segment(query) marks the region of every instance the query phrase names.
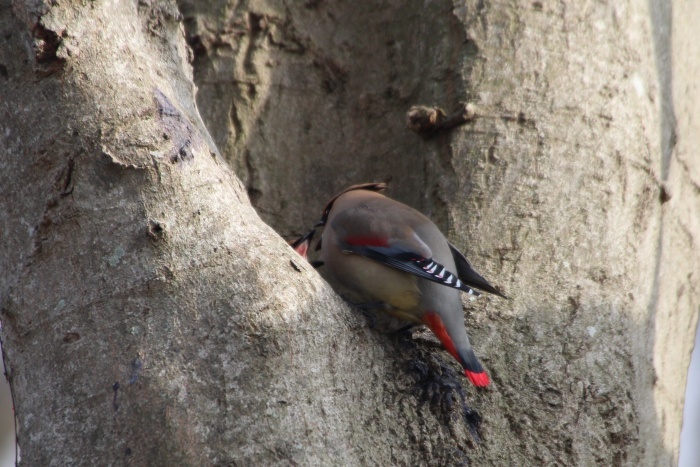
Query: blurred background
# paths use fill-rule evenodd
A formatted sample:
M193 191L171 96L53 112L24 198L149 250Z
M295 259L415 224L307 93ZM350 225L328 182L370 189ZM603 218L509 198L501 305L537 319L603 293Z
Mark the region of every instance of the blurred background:
M15 442L14 425L12 403L9 385L5 377L0 375L0 463L0 467L9 467L14 465L15 459Z
M681 447L679 461L679 467L696 467L700 465L700 418L700 324L696 330L695 343L690 365L686 393L683 421L683 428L681 434Z

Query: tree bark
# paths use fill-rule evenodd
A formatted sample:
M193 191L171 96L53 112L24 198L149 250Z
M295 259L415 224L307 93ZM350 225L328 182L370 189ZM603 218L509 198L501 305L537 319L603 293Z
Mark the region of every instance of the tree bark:
M700 59L694 26L700 18L689 5L636 2L619 6L590 1L554 6L540 2L389 1L377 2L188 2L112 2L42 4L5 0L0 3L1 196L0 305L5 362L13 389L23 461L26 465L101 464L458 464L664 464L676 461L686 374L700 303L700 162L693 155L700 139L693 114ZM467 303L467 323L476 348L494 382L489 389L477 392L456 376L458 368L425 332L401 339L371 328L254 213L245 191L265 222L289 239L316 221L326 198L350 183L391 179L392 196L431 215L481 272L512 296L512 302L489 298ZM451 110L467 100L478 105L476 121L422 138L406 128L405 113L415 103Z

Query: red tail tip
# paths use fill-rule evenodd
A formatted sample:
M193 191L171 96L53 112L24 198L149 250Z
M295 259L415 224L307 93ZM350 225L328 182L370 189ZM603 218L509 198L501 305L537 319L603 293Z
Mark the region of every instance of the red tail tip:
M475 386L480 387L485 387L489 385L490 381L488 376L486 372L475 373L465 370L465 375Z

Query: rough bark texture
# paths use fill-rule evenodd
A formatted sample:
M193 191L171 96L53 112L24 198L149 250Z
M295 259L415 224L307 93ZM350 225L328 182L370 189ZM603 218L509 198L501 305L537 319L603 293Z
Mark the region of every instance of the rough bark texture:
M668 464L676 459L686 373L700 302L700 163L693 148L700 147L694 104L698 101L698 13L688 4L571 2L554 6L544 2L398 1L217 2L182 2L178 5L157 2L63 2L47 6L31 2L0 2L0 223L5 241L0 249L0 308L7 365L14 390L23 458L27 465L117 463L190 465L238 463L375 464ZM326 198L349 183L392 179L391 195L431 215L480 270L514 298L510 303L489 298L467 304L467 320L476 348L495 383L485 392L467 388L467 411L461 408L464 380L455 378L457 368L429 337L399 338L372 330L254 214L245 189L264 221L289 238L314 223ZM464 100L477 103L480 118L452 132L422 138L405 128L405 112L414 104L438 105L448 111ZM188 66L193 61L198 105L212 139L199 118ZM244 185L227 169L229 160Z
M513 303L486 301L474 307L469 326L496 382L492 391L476 396L476 405L485 417L480 461L527 463L666 463L676 458L685 376L699 308L698 200L697 123L691 119L698 92L693 82L698 66L690 4L640 1L620 5L580 2L552 5L541 2L374 2L371 8L356 2L306 2L303 8L290 3L251 1L210 9L193 2L181 1L190 42L195 50L195 74L203 116L226 157L232 162L262 217L284 235L297 235L315 220L326 198L349 183L392 179L393 196L432 215L483 271L515 297ZM439 105L448 111L461 102L474 101L480 109L478 121L450 134L422 140L404 127L404 113L414 104Z

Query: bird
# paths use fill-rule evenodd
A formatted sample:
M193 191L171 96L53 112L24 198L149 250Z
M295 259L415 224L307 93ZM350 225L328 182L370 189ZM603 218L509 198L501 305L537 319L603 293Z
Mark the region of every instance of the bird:
M462 366L466 377L477 387L488 386L490 379L474 352L465 328L460 291L474 296L479 295L478 289L508 299L476 271L462 253L450 243L431 220L420 212L381 193L386 187L386 183L364 183L348 187L332 198L324 207L321 219L314 227L324 227L319 245L322 262L337 283L353 291L362 299L371 304L381 303L387 313L410 322L427 325L444 347ZM313 232L302 238L304 242L310 242Z

